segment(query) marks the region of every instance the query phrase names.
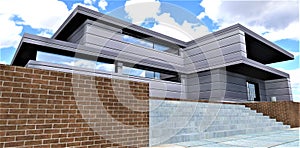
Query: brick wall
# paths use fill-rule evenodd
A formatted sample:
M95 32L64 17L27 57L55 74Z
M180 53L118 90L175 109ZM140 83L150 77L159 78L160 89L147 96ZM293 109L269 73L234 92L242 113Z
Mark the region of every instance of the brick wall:
M148 84L144 83L89 76L26 68L11 66L0 65L0 147L15 147L19 146L24 147L71 147L75 146L82 147L139 147L148 145L149 125L149 99Z
M267 102L247 103L242 103L253 110L257 110L256 111L275 119L278 121L285 123L283 124L291 125L291 127L300 127L300 103L296 102L286 101L281 101L279 102Z

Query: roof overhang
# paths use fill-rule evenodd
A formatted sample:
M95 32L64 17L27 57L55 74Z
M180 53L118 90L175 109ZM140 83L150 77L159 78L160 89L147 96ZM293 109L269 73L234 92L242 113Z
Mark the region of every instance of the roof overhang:
M248 58L259 62L263 64L267 64L284 61L289 60L293 60L294 58L293 54L292 54L273 43L245 27L239 24L236 24L231 26L214 32L201 37L187 43L188 47L192 46L203 41L217 37L225 34L229 34L231 32L239 30L240 31L244 33L245 37L247 56Z
M246 44L247 56L248 58L259 62L263 64L268 64L272 63L285 61L289 60L293 60L294 58L293 54L292 54L273 43L257 34L252 31L241 25L239 27L244 33L245 31L245 40Z
M263 80L270 80L284 78L289 78L289 74L286 73L273 68L262 64L252 60L251 59L243 58L242 62L238 64L231 65L226 67L226 70L236 73L251 77Z
M151 37L167 42L175 44L181 47L186 47L186 43L185 42L153 31L124 21L98 12L81 6L77 6L74 10L60 27L54 34L52 37L54 39L61 40L65 40L81 25L87 20L90 20L95 21L119 28L123 30L124 31L129 32L133 34L139 34L140 36Z

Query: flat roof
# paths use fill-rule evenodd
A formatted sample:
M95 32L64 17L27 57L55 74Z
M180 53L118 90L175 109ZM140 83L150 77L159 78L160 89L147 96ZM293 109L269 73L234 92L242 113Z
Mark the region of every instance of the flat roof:
M106 15L96 11L95 11L81 6L77 6L74 10L65 21L54 34L51 38L61 40L66 40L77 28L87 20L91 20L96 21L128 31L134 33L138 34L142 34L145 36L149 36L171 43L175 44L181 47L186 47L186 43L183 41L162 34L145 28L140 26L135 25L108 15Z
M54 39L61 40L65 40L82 24L87 20L97 21L97 22L106 24L123 30L135 34L142 35L146 37L153 37L159 40L165 41L170 43L175 44L181 47L188 47L194 45L203 40L227 33L232 31L239 30L245 33L245 38L248 45L248 51L249 58L256 60L264 64L268 64L278 62L295 59L293 55L287 51L257 34L245 27L240 24L236 24L231 26L214 32L198 38L194 40L187 42L182 41L160 33L130 23L98 12L81 6L77 6L73 12L69 16L52 37ZM256 49L259 47L259 50Z

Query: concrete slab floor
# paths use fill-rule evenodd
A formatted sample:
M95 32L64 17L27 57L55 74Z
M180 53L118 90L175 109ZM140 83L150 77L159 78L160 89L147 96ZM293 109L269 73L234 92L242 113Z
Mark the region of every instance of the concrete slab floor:
M227 137L219 138L206 139L199 141L195 141L176 143L174 144L157 146L157 148L160 147L184 148L190 148L211 147L261 147L276 148L283 147L281 148L292 147L300 147L300 128L291 128L291 129L276 131L260 133L251 134L243 135L239 135Z

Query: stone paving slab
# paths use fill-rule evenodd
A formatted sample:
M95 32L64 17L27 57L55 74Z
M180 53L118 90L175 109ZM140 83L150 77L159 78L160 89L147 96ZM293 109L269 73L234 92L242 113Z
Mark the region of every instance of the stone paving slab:
M280 147L284 148L289 147L300 147L300 128L291 128L293 129L288 129L284 130L268 132L251 134L243 135L239 135L227 137L219 138L206 139L199 141L182 142L171 145L166 145L162 147L183 148L190 148L211 147L271 147L280 148Z

